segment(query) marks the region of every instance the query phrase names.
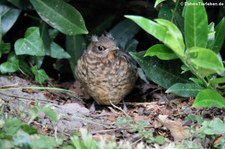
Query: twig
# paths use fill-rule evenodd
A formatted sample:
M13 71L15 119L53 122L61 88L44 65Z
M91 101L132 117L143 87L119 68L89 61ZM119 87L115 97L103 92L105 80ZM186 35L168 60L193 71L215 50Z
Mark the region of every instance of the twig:
M122 109L111 102L111 101L110 99L110 104L116 109L122 112L125 116L130 118L130 116Z

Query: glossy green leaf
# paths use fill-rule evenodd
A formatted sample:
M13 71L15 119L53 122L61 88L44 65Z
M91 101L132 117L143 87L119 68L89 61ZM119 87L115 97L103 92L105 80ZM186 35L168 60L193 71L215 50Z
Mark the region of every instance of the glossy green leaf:
M39 69L37 66L33 66L32 68L32 72L35 76L35 80L40 83L42 83L49 78L48 77L48 76L43 69Z
M17 71L18 69L19 71L19 60L15 54L14 53L10 53L8 56L8 57L7 61L3 63L0 65L0 69L1 73L12 73Z
M154 9L155 8L161 3L166 0L156 0L154 5Z
M208 26L208 40L207 47L208 49L212 49L213 46L215 41L215 33L214 24L212 21Z
M193 66L194 65L198 70L198 68L202 68L213 72L216 73L220 74L225 70L222 62L219 58L212 50L203 48L195 47L188 49L188 52L189 60Z
M123 49L125 49L125 47L128 41L131 40L140 29L140 27L136 24L133 22L129 20L124 20L120 22L115 26L115 27L110 30L110 32L115 39L116 42L118 46L122 48Z
M175 84L166 90L166 93L173 93L179 96L184 97L195 97L200 91L204 89L204 88L196 84L192 83L177 83Z
M225 108L225 100L217 91L210 89L206 89L201 91L200 91L196 97L194 102L192 106L195 107L212 107Z
M215 36L215 40L212 50L216 53L218 53L220 50L224 42L225 36L225 17L223 17L223 18L220 22L215 28L216 33Z
M216 78L209 80L209 82L211 85L215 85L225 83L225 77L220 77L222 78Z
M190 80L196 84L200 86L204 86L204 82L200 79L192 77L188 79Z
M69 59L69 63L73 74L74 76L74 78L76 78L75 74L75 70L77 63L77 61L83 53L85 48L86 48L86 45L84 37L81 35L76 35L74 36L67 36L66 39L66 48L68 53L70 54L71 58Z
M183 34L184 24L184 18L182 16L183 6L181 5L181 1L177 1L175 4L173 1L168 0L166 1L165 1L160 9L158 14L158 18L160 18L168 20L174 23L181 31Z
M88 32L85 26L84 20L83 19L80 13L73 7L67 3L62 0L30 0L31 4L33 5L37 12L44 21L54 28L58 29L60 31L65 34L70 35L83 34L87 34Z
M179 82L182 83L189 83L191 82L187 79L191 76L188 74L180 74L181 71L180 68L182 64L181 63L179 60L163 61L153 57L149 58L150 57L143 57L145 52L145 51L141 51L143 52L130 52L130 54L137 62L141 67L145 73L148 79L165 88L168 88L174 84Z
M70 55L60 46L54 42L52 42L50 46L52 46L49 48L51 48L49 56L51 56L53 58L62 59L66 59L70 58Z
M207 46L208 32L208 23L206 11L204 5L199 5L203 3L203 1L201 0L188 0L185 2L195 4L200 4L198 5L187 5L185 6L184 17L184 27L185 39L187 48L196 47L201 47L205 48Z
M167 30L167 28L149 19L139 16L129 15L125 15L126 18L130 19L140 26L140 27L148 33L155 37L156 38L161 41L164 41Z
M148 33L152 35L156 38L163 42L163 43L176 53L179 57L183 57L184 55L184 51L185 49L182 35L178 28L172 23L169 21L162 19L156 19L156 22L154 22L146 18L138 16L128 16L126 15L125 17L130 19L134 21L136 23L143 29Z
M162 44L157 44L155 45L154 45L148 49L144 56L155 56L159 58L160 59L164 60L168 60L177 59L177 57L175 53L170 49L164 45Z
M177 55L182 57L184 56L184 52L185 48L182 34L178 28L177 29L176 25L171 22L167 20L160 19L156 19L157 22L167 28L168 31L167 31L165 36L167 37L162 42L172 49Z
M46 54L50 54L50 51L51 47L50 47L52 40L50 37L50 35L47 23L43 22L42 22L39 27L40 32L40 36L42 40L44 48L45 48Z
M16 8L9 7L5 5L0 5L0 13L1 23L0 25L2 30L3 36L6 32L10 31L9 30L14 24L18 18L21 11L18 9L14 9Z
M18 39L16 42L14 46L15 48L16 55L25 55L23 54L29 55L40 56L44 56L45 54L45 52L42 40L40 36L39 29L38 27L29 27L25 33L25 38Z

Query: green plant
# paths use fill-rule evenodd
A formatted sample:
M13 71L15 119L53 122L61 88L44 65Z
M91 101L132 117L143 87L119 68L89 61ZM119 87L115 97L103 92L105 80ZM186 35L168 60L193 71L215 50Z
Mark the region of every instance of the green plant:
M172 17L164 19L161 18L155 19L155 22L144 17L127 15L125 17L135 22L144 30L162 42L164 44L155 44L146 51L137 53L134 52L130 53L143 69L150 80L166 88L167 88L167 93L173 93L185 97L196 96L193 106L211 107L212 106L224 108L225 106L225 101L223 97L225 88L224 84L225 82L225 73L224 62L220 56L219 52L223 44L225 36L225 18L223 18L215 28L213 22L208 25L208 21L206 11L204 5L200 5L204 1L200 0L187 0L186 3L194 3L199 5L186 5L183 9L180 5L181 1L177 1L173 12ZM147 59L150 55L152 59ZM151 56L155 56L158 58L155 58Z
M78 34L87 34L88 32L85 26L84 21L80 13L71 5L69 3L62 0L47 0L49 1L41 0L17 1L10 1L2 0L0 6L0 58L4 58L4 61L0 61L0 71L2 74L9 73L13 73L17 71L20 71L31 76L35 76L35 80L40 83L43 83L48 77L44 70L41 67L46 56L48 56L57 59L68 59L72 58L73 61L76 61L74 54L76 50L80 51L84 50L81 48L70 49L69 48L67 52L57 43L54 41L58 34L62 33L66 38L67 45L71 45L76 43ZM3 38L11 28L12 28L16 21L21 22L18 16L24 14L23 18L29 18L33 22L30 24L25 24L27 27L23 38L16 39L15 43L8 43L2 40ZM75 63L70 63L72 70L75 66ZM19 28L23 28L23 24L21 23ZM31 13L36 11L38 15Z
M186 117L186 121L190 121L192 122L191 125L190 130L189 128L191 134L190 137L185 140L186 143L185 144L187 147L194 144L189 142L189 141L193 141L195 139L204 139L209 138L207 139L212 140L212 145L216 148L224 148L225 136L225 120L222 120L218 118L215 118L211 120L204 120L201 116L197 115L190 115Z

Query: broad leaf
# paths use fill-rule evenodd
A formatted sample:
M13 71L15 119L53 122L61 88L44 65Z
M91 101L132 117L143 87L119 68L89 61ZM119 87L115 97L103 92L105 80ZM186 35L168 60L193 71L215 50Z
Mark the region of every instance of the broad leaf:
M205 89L198 93L198 94L192 106L195 107L212 107L225 108L225 100L217 91L210 89Z
M156 0L154 6L155 9L157 6L158 5L164 1L166 0Z
M49 57L50 56L53 58L62 59L66 59L70 58L70 55L60 46L54 42L52 42L50 46L51 50L50 51Z
M222 84L225 83L225 77L220 77L222 78L216 78L209 80L209 83L212 85Z
M12 8L4 5L0 5L0 19L1 21L0 26L2 30L1 33L2 31L3 35L13 26L19 16L19 15L21 11L18 9Z
M155 37L156 38L161 41L164 41L167 30L167 28L153 21L146 18L140 16L126 15L124 16L129 19L130 19L136 23L144 30L148 33Z
M153 57L149 58L147 57L143 57L145 52L145 51L141 52L130 52L131 56L134 58L144 71L148 79L165 88L168 88L174 84L179 82L182 83L189 83L191 82L187 79L191 76L188 74L182 75L180 74L181 70L180 71L181 63L179 60L163 61Z
M86 44L83 36L81 35L77 35L73 36L67 36L66 39L66 48L71 57L69 60L69 63L74 76L74 78L76 78L75 74L75 70L77 63L77 61L83 53L85 48L86 48Z
M131 40L140 29L138 25L133 22L129 20L124 20L120 22L114 27L114 28L110 30L110 32L115 39L116 42L118 46L122 48L123 49L125 49L125 47L128 41Z
M225 17L223 17L223 18L220 22L216 27L215 29L216 33L215 36L215 40L214 45L212 49L215 53L218 53L220 50L224 42L225 36Z
M172 50L178 55L176 56L183 57L184 55L184 48L183 38L181 33L177 27L172 23L169 21L162 19L156 19L156 20L158 23L152 21L146 18L138 16L124 16L134 21L136 23L143 29L148 33L152 35L161 41Z
M166 90L166 93L173 93L179 96L184 97L195 97L200 91L204 89L204 88L200 86L193 83L177 83L175 84Z
M35 76L35 80L40 83L42 83L49 78L48 77L48 76L43 69L38 69L38 67L37 66L33 66L32 68L32 72Z
M208 39L207 48L212 49L213 46L215 41L215 33L214 24L212 21L208 26Z
M174 1L166 0L168 1L165 1L160 9L158 14L158 18L160 18L168 20L174 23L181 31L183 34L184 26L184 18L182 17L183 7L182 5L181 5L183 0L179 1L178 0L175 4Z
M184 25L185 39L187 48L194 47L201 47L205 48L207 46L208 32L208 23L206 11L204 5L199 5L203 3L203 1L201 0L188 0L185 2L192 4L199 4L197 5L187 5L185 6L184 17Z
M127 52L135 52L137 48L138 42L136 39L132 39L128 41L125 47L124 51Z
M83 34L87 34L88 32L85 26L84 20L83 19L80 13L73 7L62 0L30 0L31 4L33 5L37 12L44 21L54 28L58 29L60 31L65 34L70 35Z
M198 69L200 70L202 68L206 70L204 71L210 70L208 71L212 73L216 73L220 74L223 73L225 69L224 68L222 61L219 58L212 50L203 48L195 47L188 49L188 52L189 60L191 63L193 65Z
M164 45L162 44L157 44L153 46L148 49L144 56L155 56L159 58L160 59L164 60L168 60L177 59L177 57L175 53L170 49Z
M8 56L8 57L7 61L3 63L0 65L0 69L1 73L12 73L17 71L18 69L19 71L19 60L15 54L14 53L10 53Z
M14 46L15 48L16 55L25 55L23 54L29 55L40 56L44 56L45 54L45 52L42 40L40 36L39 29L38 27L29 27L25 33L25 38L19 39L16 42Z
M156 19L157 22L167 28L168 31L166 32L165 36L166 36L163 42L165 44L173 50L178 56L182 57L184 56L184 52L185 48L182 35L180 31L177 27L176 25L169 21L162 19Z

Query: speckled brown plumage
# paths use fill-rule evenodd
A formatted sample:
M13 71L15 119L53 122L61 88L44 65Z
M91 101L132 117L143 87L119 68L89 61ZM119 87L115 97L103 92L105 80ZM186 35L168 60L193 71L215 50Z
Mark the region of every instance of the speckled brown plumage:
M107 35L108 36L104 36L99 37L93 36L91 42L84 53L78 61L76 69L76 74L77 78L82 85L86 90L95 100L98 104L105 105L110 105L110 100L114 104L118 104L133 88L135 84L137 77L136 67L132 64L130 56L117 47L112 37Z

